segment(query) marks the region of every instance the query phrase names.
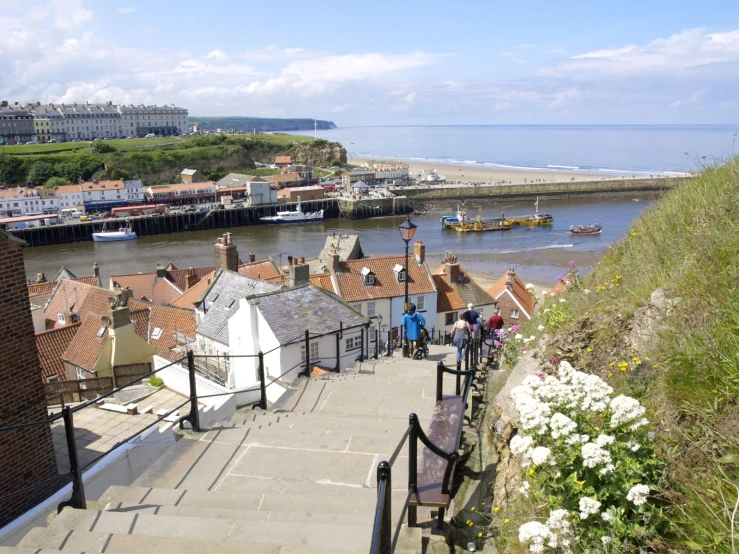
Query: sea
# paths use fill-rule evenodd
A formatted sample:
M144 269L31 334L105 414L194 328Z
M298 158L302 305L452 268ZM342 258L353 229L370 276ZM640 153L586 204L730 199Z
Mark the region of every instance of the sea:
M319 138L343 143L350 157L368 157L440 164L467 165L483 168L508 170L513 169L594 173L615 176L619 174L680 174L701 169L707 164L718 163L735 153L739 155L739 146L734 144L739 129L737 125L470 125L341 127L317 132ZM313 132L304 131L296 134L313 136Z

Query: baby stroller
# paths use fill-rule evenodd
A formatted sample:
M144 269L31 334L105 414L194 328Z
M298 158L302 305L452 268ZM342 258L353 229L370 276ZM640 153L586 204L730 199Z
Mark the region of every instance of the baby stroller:
M418 347L414 357L414 359L426 359L429 354L429 348L428 346L430 338L429 332L427 331L425 327L421 327L420 338L418 342Z

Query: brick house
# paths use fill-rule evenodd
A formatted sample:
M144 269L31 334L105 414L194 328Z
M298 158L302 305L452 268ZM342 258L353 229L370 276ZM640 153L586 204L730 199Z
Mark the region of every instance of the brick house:
M279 168L281 169L287 167L291 165L291 157L289 156L276 156L275 159L274 165Z
M507 273L500 278L487 292L491 296L498 302L498 313L502 316L506 325L526 322L533 316L535 305L535 300L533 296L526 288L524 282L515 274L515 268L510 268Z
M26 276L23 258L22 241L0 229L0 304L3 314L3 325L0 331L0 346L4 359L0 369L0 427L43 420L48 417L28 297ZM40 425L0 434L0 490L4 496L54 477L58 473L50 425ZM0 528L5 525L49 496L59 486L58 482L28 490L0 501Z

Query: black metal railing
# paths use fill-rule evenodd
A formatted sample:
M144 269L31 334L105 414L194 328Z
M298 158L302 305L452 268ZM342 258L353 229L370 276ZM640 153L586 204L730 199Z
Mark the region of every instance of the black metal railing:
M459 458L458 450L461 439L461 425L454 442L454 449L447 452L440 448L431 441L423 430L415 413L409 415L409 425L389 459L378 464L377 471L377 489L378 493L370 554L392 554L395 550L402 525L407 515L407 523L409 527L417 526L417 507L410 503L417 493L418 483L418 440L433 454L446 460L447 464L441 485L441 494L449 494L456 462ZM461 396L466 409L468 396L475 383L477 368L476 363L479 359L475 353L479 348L480 338L470 341L465 347L465 365L471 369L455 370L446 367L440 360L437 364L436 402L443 400L443 377L445 373L457 376L455 387L456 396ZM408 479L408 494L402 506L401 514L393 528L391 519L392 507L391 489L393 464L407 441L409 462ZM443 525L444 508L439 508L438 518L439 526ZM464 386L460 379L465 376Z
M186 421L195 432L201 432L198 400L241 393L258 392L260 398L253 403L253 408L267 409L267 388L290 373L303 366L299 376L310 377L311 362L321 362L310 358L310 342L331 335L336 335L336 350L334 372L339 372L342 359L351 358L362 361L370 357L370 343L374 342L374 358L379 356L379 331L370 329L367 323L344 328L342 323L339 330L320 334L311 334L308 330L300 336L268 351L242 355L195 355L191 349L183 356L159 368L144 374L95 398L81 403L73 407L63 406L61 412L44 420L21 423L0 428L0 439L4 433L63 421L70 471L0 496L0 501L43 487L55 485L51 495L71 481L72 485L72 496L58 505L59 511L68 506L79 509L86 507L83 479L83 472L112 452L159 423L161 419L169 417L190 403L190 412L186 415L175 418L181 429ZM83 466L79 460L73 414L103 400L172 366L186 362L189 380L189 397L178 405L171 408L158 419L119 442ZM197 395L197 378L209 358L257 358L259 386L204 395ZM305 359L267 382L264 357L278 349L305 341ZM341 355L341 341L343 334L360 328L360 348ZM373 331L375 335L373 342L368 338ZM205 363L195 363L198 358ZM217 381L226 381L222 378Z

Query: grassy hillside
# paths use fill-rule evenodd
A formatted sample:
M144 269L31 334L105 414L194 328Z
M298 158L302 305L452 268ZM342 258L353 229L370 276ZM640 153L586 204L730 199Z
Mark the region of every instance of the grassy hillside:
M613 246L588 277L573 280L561 303L548 301L546 313L539 307L537 317L526 324L523 335L534 334L541 323L555 334L545 358L567 359L606 380L617 392L637 397L647 408L657 456L666 466L657 490L671 525L653 544L655 550L737 553L739 542L739 318L739 157L720 167L708 167L694 180L668 193L634 223L627 236ZM660 311L649 299L656 289L664 290L664 309ZM512 535L505 544L518 543Z
M255 162L272 163L276 155L290 154L298 158L302 156L327 165L333 158L342 156L342 147L337 144L301 136L279 134L275 135L215 135L188 137L170 137L105 141L94 145L100 152L90 147L89 142L13 146L0 153L0 183L10 184L30 182L40 186L53 176L73 181L79 178L88 179L93 176L119 178L141 178L147 183L169 182L184 167L197 168L209 177L218 178L231 170L252 167Z

